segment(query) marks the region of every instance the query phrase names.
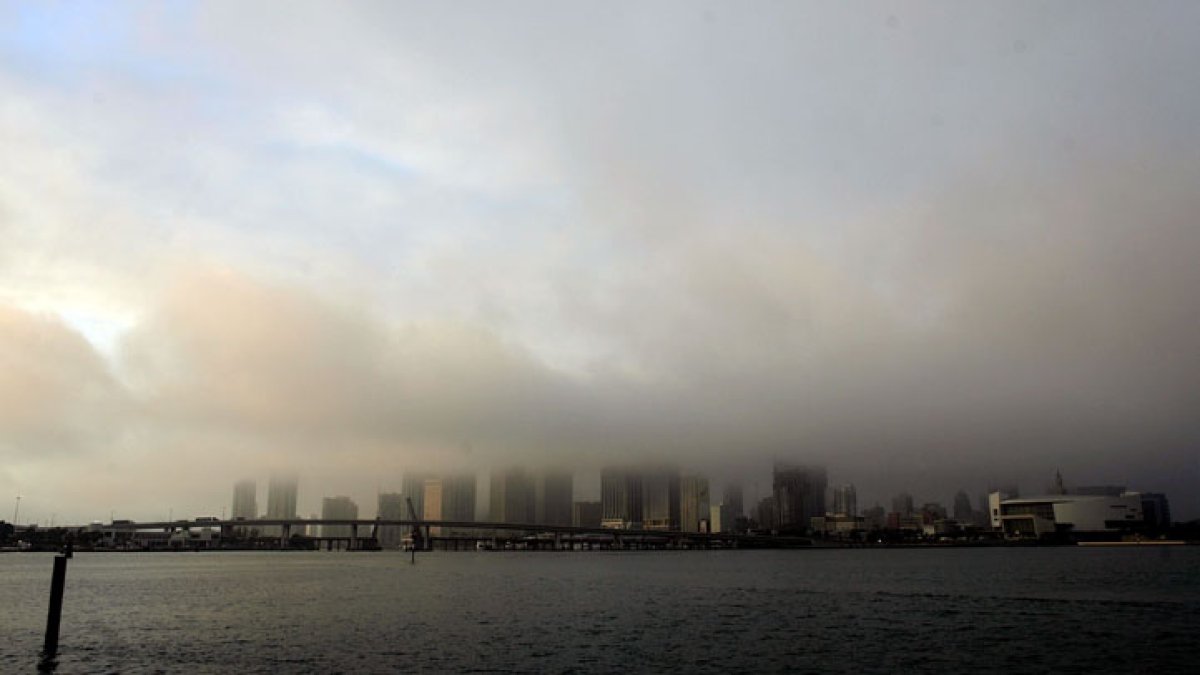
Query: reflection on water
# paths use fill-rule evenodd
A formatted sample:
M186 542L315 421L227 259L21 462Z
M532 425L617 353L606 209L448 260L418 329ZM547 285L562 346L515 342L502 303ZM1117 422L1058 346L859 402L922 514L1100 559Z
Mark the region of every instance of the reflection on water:
M634 553L438 553L422 556L414 566L400 553L293 553L81 554L72 561L68 575L57 672L293 672L490 669L524 671L590 670L716 671L797 669L811 671L1188 670L1196 657L1195 635L1200 634L1200 548L1169 550L1006 549L652 552ZM26 672L36 665L45 622L51 555L0 555L0 672Z

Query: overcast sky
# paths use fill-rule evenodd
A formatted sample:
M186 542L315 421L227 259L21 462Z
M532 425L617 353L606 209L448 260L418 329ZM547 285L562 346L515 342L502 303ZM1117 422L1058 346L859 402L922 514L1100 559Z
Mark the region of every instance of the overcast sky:
M1069 485L1107 483L1167 493L1177 518L1200 517L1200 87L1200 3L1010 3L265 3L0 3L0 493L12 509L21 494L21 523L219 514L240 477L266 478L275 469L301 473L300 512L317 512L322 495L349 494L372 516L376 491L398 489L403 468L555 461L593 475L604 463L653 457L767 490L772 458L826 463L832 483L856 483L862 508L907 490L921 503L1016 482L1027 495L1043 491L1060 469Z

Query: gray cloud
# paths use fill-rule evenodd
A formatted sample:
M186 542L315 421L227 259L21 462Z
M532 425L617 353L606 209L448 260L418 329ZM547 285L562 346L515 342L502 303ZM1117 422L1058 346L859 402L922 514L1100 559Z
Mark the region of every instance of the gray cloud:
M302 3L285 16L242 5L203 5L185 22L148 14L118 47L62 46L0 70L7 96L0 136L22 161L0 164L0 283L19 367L0 377L0 438L21 449L7 484L69 486L85 519L121 500L115 485L142 486L121 503L157 514L165 504L208 511L225 502L231 479L289 464L305 473L306 493L342 491L360 496L396 480L404 464L566 459L590 471L603 462L657 454L716 473L763 477L773 455L828 461L834 479L856 482L865 502L905 489L932 500L1014 479L1035 491L1060 467L1070 482L1114 482L1169 492L1182 516L1199 514L1197 442L1197 270L1200 96L1184 85L1197 55L1192 7L1129 8L1104 4L982 8L788 6L736 12L729 5L664 5L636 12L529 5L504 10L382 5L339 11ZM183 468L194 471L187 490L159 479ZM97 353L77 332L118 336ZM70 326L28 312L62 314Z

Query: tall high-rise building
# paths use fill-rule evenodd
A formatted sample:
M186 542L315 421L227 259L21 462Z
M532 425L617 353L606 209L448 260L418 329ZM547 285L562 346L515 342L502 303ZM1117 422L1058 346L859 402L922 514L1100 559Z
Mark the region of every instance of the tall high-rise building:
M640 474L625 468L608 467L601 471L601 481L602 526L610 528L641 529L643 520L642 485Z
M407 520L408 516L402 493L382 493L378 495L377 517L381 520ZM404 533L404 527L397 525L381 525L377 535L379 545L384 549L395 549L400 547Z
M266 519L297 519L298 479L294 474L275 474L269 479ZM266 536L279 536L281 526L271 526L263 529Z
M358 520L358 505L347 496L323 497L321 517L322 520ZM322 525L320 534L324 537L351 537L353 526L349 525L335 524L337 525Z
M476 509L476 477L474 473L464 471L444 474L441 479L441 507L442 519L447 521L468 522L474 522Z
M761 499L755 508L755 518L757 527L762 530L771 531L777 530L779 526L779 510L775 496L771 495Z
M647 469L641 476L642 492L642 520L644 529L653 530L679 530L681 521L680 506L680 475L676 469L668 467Z
M800 465L776 462L773 472L773 493L776 499L779 522L778 528L781 532L802 533L809 529L812 517L824 515L827 480L825 467Z
M537 474L535 488L535 522L542 525L561 526L569 526L572 521L573 487L573 474L567 471L545 470Z
M735 520L745 516L743 493L743 486L739 483L727 483L724 488L723 497L723 503L727 505L731 513L731 517Z
M235 520L253 520L257 518L257 486L255 480L247 479L235 483L231 513L231 518Z
M423 508L423 518L432 521L438 521L445 520L443 509L443 483L441 478L426 478L423 488L424 503ZM429 536L441 536L443 532L440 526L429 527Z
M834 515L843 516L857 516L857 510L856 491L854 485L850 484L835 486L833 490L833 511Z
M536 515L536 498L534 480L528 471L521 467L510 467L505 469L497 469L492 471L490 483L490 517L493 522L508 523L534 523Z
M913 497L907 493L902 493L892 498L892 513L895 513L902 517L913 515L915 510Z
M573 509L572 526L577 527L587 527L596 528L601 526L602 516L601 502L583 501L578 501L573 503Z
M710 499L708 478L697 475L691 475L680 478L680 505L679 509L680 529L685 532L701 532L707 530L710 516Z
M424 518L424 487L425 481L428 476L424 473L410 470L405 470L402 481L401 492L406 501L410 499L417 518L419 520ZM410 515L406 513L406 518ZM405 506L407 508L407 502Z
M963 490L959 490L955 496L953 508L953 518L961 525L969 525L973 524L974 518L974 512L969 495Z

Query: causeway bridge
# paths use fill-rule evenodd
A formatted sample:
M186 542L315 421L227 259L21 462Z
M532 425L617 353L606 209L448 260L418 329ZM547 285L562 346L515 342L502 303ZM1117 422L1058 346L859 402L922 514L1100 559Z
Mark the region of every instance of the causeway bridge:
M121 533L131 535L136 532L173 533L196 530L219 531L223 539L251 529L269 529L281 548L289 547L293 534L308 532L313 526L336 527L348 533L335 536L306 536L307 540L332 549L362 550L375 548L382 528L398 528L406 536L419 528L425 550L432 548L434 541L453 542L497 542L501 540L520 541L527 548L564 549L578 544L603 548L748 548L804 546L810 543L808 539L739 533L710 533L673 530L586 527L506 522L388 519L265 518L252 520L242 519L193 518L179 520L138 522L120 521L99 525L98 529L114 539Z

